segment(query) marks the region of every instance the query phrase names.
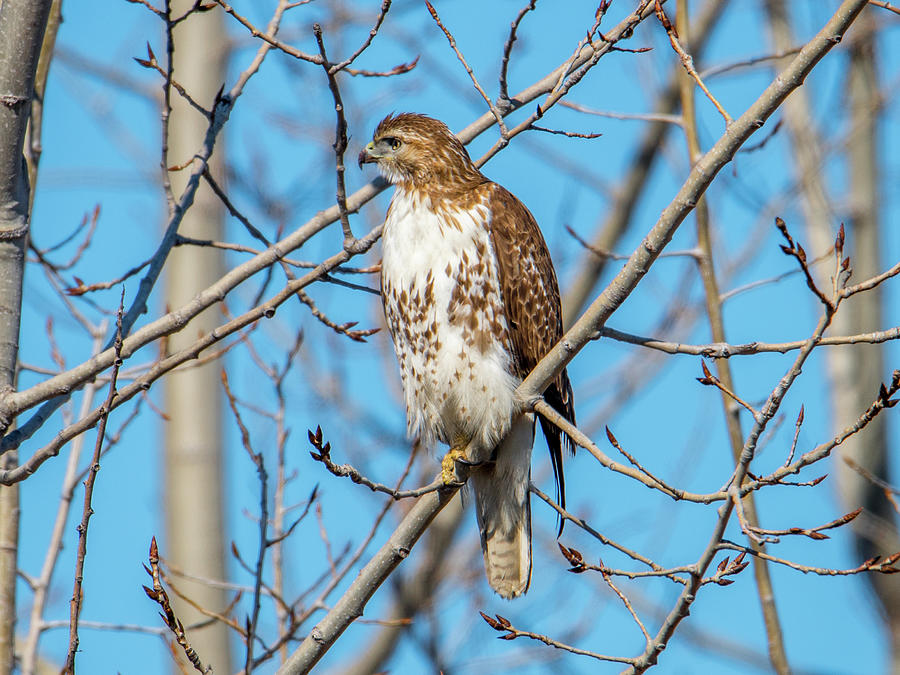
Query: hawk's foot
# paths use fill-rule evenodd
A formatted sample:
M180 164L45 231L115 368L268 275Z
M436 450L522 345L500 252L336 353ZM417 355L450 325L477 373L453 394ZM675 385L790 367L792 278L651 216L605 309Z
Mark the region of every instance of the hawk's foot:
M465 455L466 443L462 445L451 447L442 460L441 465L442 469L441 474L441 480L446 485L454 484L464 482L464 479L457 470L457 461L461 464L469 464Z

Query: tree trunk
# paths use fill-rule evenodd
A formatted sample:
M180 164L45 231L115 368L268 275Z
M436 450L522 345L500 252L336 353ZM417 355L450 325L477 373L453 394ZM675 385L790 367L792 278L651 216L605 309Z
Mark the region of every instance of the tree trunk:
M880 260L879 191L879 96L874 39L875 17L869 12L861 17L849 47L850 59L846 91L852 135L847 148L850 210L848 224L851 264L857 281L875 275L884 269ZM858 345L828 351L835 428L848 424L873 400L886 374L882 349L875 345ZM900 539L893 509L882 489L839 460L837 466L841 495L848 508L864 507L864 512L852 524L860 559L889 555L900 550ZM888 440L885 416L872 421L864 440L853 437L842 446L842 454L875 476L889 481ZM876 330L883 325L882 294L880 287L850 298L835 319L835 330L840 334L852 334ZM891 647L892 673L900 674L900 579L895 575L866 575L867 579L880 603L885 617Z
M167 540L164 555L172 564L191 575L211 580L226 579L223 502L222 421L218 367L215 362L173 373L165 383L165 408L170 420L165 424L165 493ZM200 105L211 110L215 95L225 77L225 36L221 10L193 14L174 29L174 77ZM179 307L222 275L223 263L218 249L187 246L174 249L170 254L166 282L166 302L170 307ZM209 121L173 92L167 165L172 166L188 161L202 144ZM183 235L203 239L221 240L223 211L219 200L206 185L200 185L192 208L186 213L179 231ZM212 665L216 673L231 673L228 628L216 621L208 627L194 631L188 630L190 642L203 661ZM179 579L177 586L202 607L220 613L228 603L224 591L203 583ZM220 322L220 313L213 308L196 318L187 329L169 337L169 352L175 352L192 343L198 333L208 331ZM180 601L175 610L186 626L207 618ZM176 199L185 186L184 171L169 173ZM172 16L180 16L193 5L193 0L179 0L172 3ZM221 164L212 161L209 168L215 176Z
M855 280L865 279L882 271L879 253L878 137L877 128L879 91L876 77L872 12L864 12L851 35L849 77L846 92L853 132L847 149L850 211L847 232L848 251ZM881 490L840 461L844 455L881 479L889 479L885 417L877 418L868 426L864 442L853 436L842 445L840 455L835 458L842 498L848 510L863 506L865 510L852 526L861 560L900 551L900 541L890 505ZM814 126L814 116L806 93L800 88L783 107L802 192L802 206L812 256L822 255L832 246L840 219L832 208L822 176L822 144ZM832 427L834 433L852 423L874 400L885 375L882 351L875 345L856 345L828 348L825 353L829 383ZM832 322L833 335L850 335L882 328L880 288L853 296L843 304ZM893 575L866 575L884 611L892 649L892 672L900 674L900 579ZM766 1L775 49L782 50L794 46L786 4L778 0ZM828 293L833 267L825 264L816 275L818 284Z
M22 151L34 88L35 74L51 4L50 0L4 0L0 6L0 391L15 388L24 267L30 221L28 178ZM19 504L18 486L0 487L0 675L11 674L14 665ZM6 467L17 465L17 452L8 452L0 460ZM14 420L2 419L0 425L3 433L10 428Z

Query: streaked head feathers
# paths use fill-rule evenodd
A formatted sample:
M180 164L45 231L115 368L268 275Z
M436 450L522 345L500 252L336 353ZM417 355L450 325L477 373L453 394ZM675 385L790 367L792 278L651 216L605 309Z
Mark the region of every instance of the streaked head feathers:
M423 188L439 184L444 190L469 189L487 180L473 164L464 146L443 122L424 115L412 113L390 114L381 121L374 132L373 139L361 152L358 159L360 166L364 163L376 163L383 176L392 183L402 185L408 188Z

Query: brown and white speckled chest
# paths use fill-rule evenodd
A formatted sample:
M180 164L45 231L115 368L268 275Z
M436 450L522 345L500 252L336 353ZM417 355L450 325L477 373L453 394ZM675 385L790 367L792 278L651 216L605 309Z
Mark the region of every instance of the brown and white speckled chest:
M410 435L420 434L427 444L437 439L449 445L474 440L485 449L491 449L507 432L516 409L514 390L521 381L514 374L509 335L500 289L497 266L490 234L490 211L480 202L468 209L453 209L446 200L436 205L423 192L410 193L398 187L386 220L383 237L382 290L385 313L401 369Z

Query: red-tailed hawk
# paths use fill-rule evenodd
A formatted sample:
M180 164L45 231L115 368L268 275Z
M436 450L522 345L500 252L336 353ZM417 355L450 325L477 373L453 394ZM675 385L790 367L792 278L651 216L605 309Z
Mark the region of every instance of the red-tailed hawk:
M452 480L456 461L472 464L469 482L473 489L488 582L505 599L525 594L531 578L531 525L529 483L535 417L522 413L514 392L523 379L562 336L559 288L551 259L534 217L515 196L480 173L459 141L443 122L421 115L406 113L386 117L378 126L371 141L359 155L359 164L375 162L383 176L396 186L384 225L381 287L384 310L401 369L410 436L418 434L427 444L438 440L451 446L443 463L445 480ZM545 391L546 401L574 423L573 395L565 370ZM541 418L562 503L565 497L560 430Z

